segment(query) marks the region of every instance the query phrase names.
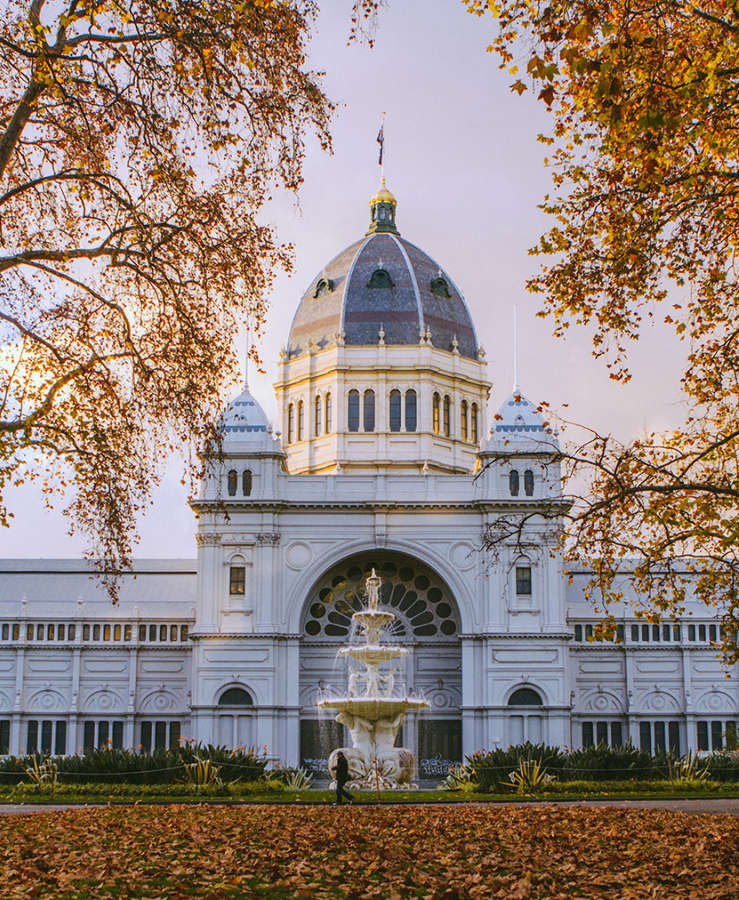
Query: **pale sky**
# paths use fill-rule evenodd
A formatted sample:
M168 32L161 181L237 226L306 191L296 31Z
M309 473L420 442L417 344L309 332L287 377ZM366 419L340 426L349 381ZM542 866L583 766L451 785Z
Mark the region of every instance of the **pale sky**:
M492 23L469 16L456 0L396 0L381 16L374 49L347 43L350 1L325 0L311 46L311 67L325 71L325 88L338 107L333 125L334 153L331 157L310 142L298 206L291 196L278 197L268 212L282 239L295 245L295 273L277 282L266 334L258 347L268 373L250 372L251 390L273 419L276 411L272 388L279 349L286 341L292 316L304 290L324 264L367 231L368 201L379 181L376 138L381 115L385 111L386 180L398 200L397 223L402 234L425 250L447 270L463 292L488 359L488 375L493 383L491 415L510 392L513 377L512 328L514 304L520 307L520 379L523 392L534 402L547 401L569 418L626 439L648 429L660 429L680 420L679 363L685 350L664 330L648 329L631 355L634 377L627 388L610 383L604 363L592 359L588 334L577 330L564 341L552 338L552 322L535 318L539 300L525 292L525 281L538 264L527 252L548 225L537 205L550 188L550 174L543 165L544 148L535 141L538 132L547 128L547 115L529 92L520 98L508 90L511 79L497 69L495 58L485 52ZM84 551L83 537L68 537L66 519L43 509L39 491L26 487L9 494L15 524L0 531L0 557L76 557ZM180 484L181 462L173 460L151 510L142 520L138 557L194 557L194 518L186 503L186 489Z

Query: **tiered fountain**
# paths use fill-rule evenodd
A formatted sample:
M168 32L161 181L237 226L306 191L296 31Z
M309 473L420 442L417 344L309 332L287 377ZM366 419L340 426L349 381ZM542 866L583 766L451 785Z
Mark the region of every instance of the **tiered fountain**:
M340 749L347 758L350 775L349 788L395 788L409 785L415 773L415 756L410 750L394 746L397 734L409 710L420 710L429 707L427 700L403 698L394 695L394 674L392 670L380 673L381 664L403 657L408 651L402 647L380 643L380 630L397 618L394 613L378 608L380 580L373 569L366 581L368 603L367 608L351 616L365 638L365 644L340 648L339 653L349 657L364 667L364 673L351 670L349 678L348 697L320 699L317 703L318 708L340 710L335 720L350 729L353 747L334 749L329 758L329 771L334 777L336 756Z

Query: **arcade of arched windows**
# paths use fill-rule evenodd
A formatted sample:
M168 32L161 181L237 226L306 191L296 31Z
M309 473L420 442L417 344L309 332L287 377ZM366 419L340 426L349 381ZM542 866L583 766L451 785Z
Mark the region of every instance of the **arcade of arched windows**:
M479 440L479 405L464 398L459 405L459 434L455 435L455 404L450 395L434 392L432 399L432 432L451 438L457 437L467 443L477 444ZM332 394L326 391L325 395L318 392L309 406L312 416L312 427L306 424L306 406L303 400L289 403L287 413L287 444L305 440L310 432L316 438L333 431ZM387 430L393 433L415 433L419 426L419 404L417 391L413 388L394 387L388 393L386 414ZM376 392L370 388L365 389L351 388L346 395L346 425L348 433L375 432L378 427L378 410Z
M508 474L509 492L511 496L515 497L519 496L521 485L521 477L518 469L511 469ZM525 496L530 497L534 495L534 484L535 482L533 470L527 468L523 473L523 487Z

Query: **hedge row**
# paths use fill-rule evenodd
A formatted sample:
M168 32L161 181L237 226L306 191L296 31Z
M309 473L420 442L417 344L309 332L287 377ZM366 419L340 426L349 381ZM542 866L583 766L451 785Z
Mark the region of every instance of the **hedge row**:
M124 749L96 749L80 755L55 757L59 782L72 784L89 782L96 783L166 784L182 780L184 772L183 767L198 758L210 760L220 768L220 778L225 781L241 780L247 782L257 781L263 774L267 763L266 757L258 755L253 748L233 750L225 747L184 742L178 748L156 750L149 753L138 753ZM42 763L44 758L37 756L0 758L0 785L30 781L26 771L36 760Z
M538 760L546 769L547 773L556 776L559 781L619 781L665 779L669 777L670 761L675 762L677 758L664 753L652 755L629 744L622 747L612 747L601 745L570 751L542 744L527 743L503 749L476 752L466 760L476 773L477 790L481 792L495 791L501 784L510 784L509 774L524 760ZM709 778L716 781L729 782L739 781L739 752L724 752L700 757L699 766L707 769Z

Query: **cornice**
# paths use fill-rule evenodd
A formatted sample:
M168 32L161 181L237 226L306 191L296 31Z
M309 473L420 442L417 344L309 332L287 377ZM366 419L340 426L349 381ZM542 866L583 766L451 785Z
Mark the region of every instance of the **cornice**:
M204 633L190 632L189 639L194 642L201 641L247 640L254 640L271 641L276 640L287 641L300 640L303 635L292 633L275 632L271 633L236 632L230 633Z
M233 512L251 512L257 510L264 512L279 512L304 510L308 512L316 511L343 510L365 512L380 510L437 510L491 512L513 512L530 513L538 508L550 512L554 507L564 512L571 506L570 501L556 500L546 501L510 502L503 500L483 500L475 499L455 501L407 500L336 500L316 498L314 501L276 500L253 500L247 503L240 500L198 500L191 503L192 508L204 512L222 512L224 507Z
M459 639L468 641L479 640L501 640L505 641L528 640L535 640L548 641L557 640L568 641L572 640L572 634L568 632L545 633L537 632L477 632L475 633L462 633Z

